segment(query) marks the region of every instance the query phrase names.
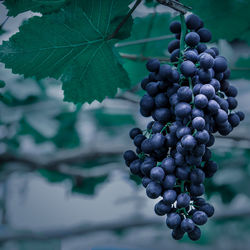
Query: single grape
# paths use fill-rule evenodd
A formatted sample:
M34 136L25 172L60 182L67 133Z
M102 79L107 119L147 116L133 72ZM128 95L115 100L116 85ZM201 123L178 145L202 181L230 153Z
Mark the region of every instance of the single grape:
M201 211L197 211L193 214L192 218L193 222L197 225L203 225L207 222L207 218L208 218L205 212Z
M196 241L200 239L201 235L201 231L199 227L197 226L195 226L194 230L188 233L188 235L191 240Z
M186 193L182 193L178 195L177 198L177 206L180 208L184 208L188 206L189 206L190 200L190 196Z
M185 41L188 46L193 47L194 47L199 44L200 40L200 36L195 32L192 32L188 33L185 37Z
M186 77L190 77L195 75L193 74L195 74L197 70L195 64L191 61L187 60L187 61L182 62L180 67L181 73Z
M197 32L200 37L200 42L208 42L212 39L212 35L210 31L209 30L205 28L202 28L197 31Z
M181 23L178 21L173 21L172 23L171 21L169 28L171 32L176 34L181 32Z
M181 223L181 227L182 231L186 232L188 233L193 231L195 227L195 225L193 221L191 221L193 220L189 218L185 218Z
M154 199L158 198L161 194L162 192L162 188L160 184L152 181L152 182L149 183L146 188L146 193L149 198Z
M154 59L150 59L147 63L146 66L149 71L152 72L157 72L159 70L160 64L159 60L155 58L152 58Z
M176 191L170 189L170 190L165 191L163 195L163 199L164 203L170 205L174 203L176 201L177 195Z
M151 169L150 174L150 178L154 181L159 182L163 181L163 180L165 176L164 170L160 167L155 167Z
M172 229L174 229L178 227L181 223L181 218L179 214L175 213L171 213L169 214L168 215L166 221L167 226Z
M201 23L201 22L200 18L196 15L194 14L189 15L187 16L185 22L186 20L186 24L188 29L194 30L200 27Z

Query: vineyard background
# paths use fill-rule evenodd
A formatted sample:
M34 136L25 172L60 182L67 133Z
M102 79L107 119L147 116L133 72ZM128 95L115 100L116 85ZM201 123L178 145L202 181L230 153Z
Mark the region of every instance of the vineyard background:
M212 180L207 181L206 188L207 195L217 211L214 216L203 229L203 235L199 243L192 243L186 238L180 242L173 241L162 219L154 215L153 208L155 201L147 198L139 180L130 174L122 159L122 152L133 145L128 137L128 132L133 126L146 127L147 119L141 117L138 112L138 100L143 93L139 88L138 83L146 73L144 60L154 55L163 60L167 60L167 45L170 33L167 26L176 13L163 6L156 6L150 1L146 1L139 6L133 14L134 22L131 37L116 44L116 50L121 54L123 66L128 73L132 86L126 90L120 89L114 98L107 98L101 103L95 101L91 104L75 105L64 101L60 81L50 78L38 80L13 74L0 63L0 80L5 81L6 85L0 92L12 102L0 103L0 249L6 250L15 249L21 250L46 249L54 250L107 249L177 249L250 249L250 215L250 136L249 132L250 94L250 43L249 26L244 32L239 28L249 21L250 2L235 0L217 2L212 0L209 7L204 10L205 25L212 30L222 55L228 58L232 69L232 82L239 90L239 110L245 111L246 119L231 135L225 138L217 135L215 146L212 147L213 159L217 161L220 169ZM34 15L41 15L29 11L7 19L7 8L0 3L0 23L5 22L1 30L0 41L6 40L17 31L22 21ZM235 11L229 8L229 2L240 6L240 2L245 2L248 8ZM182 2L194 7L194 11L201 11L191 0ZM215 10L216 5L218 12L211 16L211 10ZM148 38L155 41L147 42Z

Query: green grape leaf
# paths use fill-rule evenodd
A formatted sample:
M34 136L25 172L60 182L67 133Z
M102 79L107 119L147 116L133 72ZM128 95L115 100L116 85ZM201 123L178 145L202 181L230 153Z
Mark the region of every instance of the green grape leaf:
M234 79L250 79L250 58L239 58L235 64L235 65L231 70L231 78Z
M131 54L136 54L138 55L143 54L143 56L152 56L156 57L165 56L167 52L167 48L168 42L175 36L168 30L169 24L172 20L171 14L169 13L159 14L157 13L148 15L144 17L138 17L134 19L134 24L132 28L131 35L129 38L117 45L119 52ZM141 39L147 39L149 38L159 38L159 40L156 39L146 43L140 42ZM126 43L133 42L137 40L140 43L134 44L126 45Z
M130 79L133 86L139 83L148 73L148 72L145 65L147 63L140 61L134 61L126 59L125 64L124 62L123 66L128 73Z
M142 60L138 57L141 55L145 57L166 57L167 49L167 45L171 38L173 40L173 36L168 29L169 24L171 20L171 15L168 13L160 14L154 13L156 14L150 14L144 17L135 18L133 27L132 28L131 37L120 43L116 45L116 49L125 57L124 62L123 66L128 73L132 85L138 84L148 73L145 66L146 62L144 58ZM155 38L160 37L161 39L153 41L146 43L140 43L140 40L145 39L151 38ZM138 59L127 59L126 56L130 55L137 55ZM139 41L139 44L131 44L135 41Z
M28 11L39 12L43 14L51 13L52 12L58 10L71 0L23 0L5 0L3 4L5 5L8 10L7 16L11 16L15 16L14 17L21 13Z
M200 16L204 22L206 28L210 29L212 33L214 42L215 41L221 38L231 41L235 39L245 39L250 45L250 30L249 19L250 5L250 1L242 0L223 0L219 1L215 0L206 1L188 0L183 0L182 3L192 7L192 12Z
M76 103L91 102L95 100L102 101L105 97L109 96L113 97L116 93L118 88L127 88L131 85L127 74L120 63L116 52L114 51L113 46L117 39L108 39L119 23L121 16L127 13L130 0L119 2L113 0L97 1L98 3L91 1L79 1L75 0L73 4L67 7L62 11L40 17L34 17L30 19L20 27L20 31L11 37L9 41L5 41L0 47L0 58L7 68L11 68L14 73L22 74L26 77L35 77L39 79L50 77L63 80L64 100ZM125 25L117 37L129 37L131 25Z

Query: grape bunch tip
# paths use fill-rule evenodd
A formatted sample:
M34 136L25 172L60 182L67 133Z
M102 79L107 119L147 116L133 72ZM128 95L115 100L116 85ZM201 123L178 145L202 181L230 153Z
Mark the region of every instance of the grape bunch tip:
M168 44L168 50L170 54L170 63L161 64L158 59L150 59L146 65L149 75L141 81L141 87L147 92L140 100L140 114L145 117L152 116L153 121L149 122L144 133L140 128L133 128L129 134L136 147L136 152L129 150L124 153L125 162L132 173L142 178L142 184L146 189L147 196L152 199L162 198L154 207L155 213L160 216L166 215L166 225L171 229L173 238L180 241L186 232L189 238L194 241L198 240L201 236L200 226L205 224L214 213L214 207L201 197L205 192L204 182L206 178L211 178L218 169L216 162L212 161L210 147L214 144L215 138L213 134L217 132L223 136L227 135L244 120L244 113L240 111L234 112L238 104L236 98L238 92L236 88L229 83L230 72L226 58L219 55L219 50L215 47L208 48L206 44L211 40L212 36L210 31L204 27L203 21L197 15L191 14L185 18L185 32L180 22L174 20L170 25L170 31L175 34L175 39ZM180 49L182 36L184 40L184 50Z

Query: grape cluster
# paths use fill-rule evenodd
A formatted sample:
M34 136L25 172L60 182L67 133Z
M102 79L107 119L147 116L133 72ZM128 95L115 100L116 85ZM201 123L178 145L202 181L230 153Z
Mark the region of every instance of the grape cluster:
M201 197L205 193L204 182L205 178L211 178L217 170L218 166L211 158L211 152L209 148L214 144L215 140L213 134L217 132L222 135L228 135L244 118L244 113L240 111L236 112L232 111L237 107L237 89L229 83L230 72L226 59L220 55L216 47L208 48L205 43L211 41L211 32L203 26L203 22L198 16L191 14L184 19L184 25L177 21L173 21L170 25L170 31L175 34L176 38L168 44L168 50L170 54L170 63L162 64L156 59L151 59L145 64L150 74L141 81L141 87L147 92L140 101L140 114L145 117L152 116L153 120L149 122L145 131L134 127L129 134L136 147L136 152L129 150L124 153L124 160L132 173L141 177L143 185L146 189L147 196L152 199L161 198L156 204L154 209L156 214L160 216L167 215L166 224L172 231L172 237L177 240L181 239L186 232L193 241L200 239L201 233L200 226L205 224L214 213L214 207Z

